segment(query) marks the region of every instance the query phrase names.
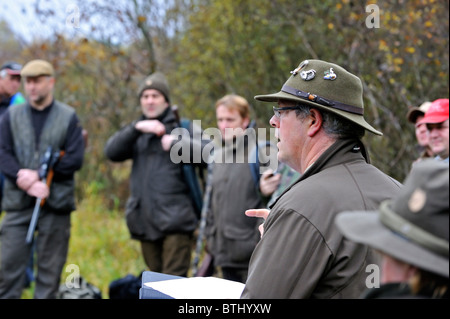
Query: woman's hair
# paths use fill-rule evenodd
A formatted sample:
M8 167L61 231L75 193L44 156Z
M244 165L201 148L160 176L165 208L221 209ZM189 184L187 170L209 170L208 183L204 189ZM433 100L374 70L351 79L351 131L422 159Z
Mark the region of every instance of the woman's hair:
M243 97L238 95L232 94L228 94L223 97L216 102L215 106L216 110L221 105L231 110L237 110L242 118L249 118L250 116L250 106L247 100Z

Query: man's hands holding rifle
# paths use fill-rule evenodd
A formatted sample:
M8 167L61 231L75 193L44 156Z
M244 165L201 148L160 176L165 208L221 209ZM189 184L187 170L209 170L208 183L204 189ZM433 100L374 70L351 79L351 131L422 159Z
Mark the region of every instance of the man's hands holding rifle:
M40 180L38 171L29 169L20 169L17 174L17 186L23 190L27 192L27 194L33 197L40 198L47 198L49 195L49 188L46 183Z

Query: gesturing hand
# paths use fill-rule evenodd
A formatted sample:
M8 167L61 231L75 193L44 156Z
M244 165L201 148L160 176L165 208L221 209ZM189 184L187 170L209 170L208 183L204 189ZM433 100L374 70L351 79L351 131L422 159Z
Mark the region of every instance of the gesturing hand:
M141 120L143 121L139 121L135 124L135 128L140 131L144 133L154 133L155 135L160 136L166 133L165 126L160 121L156 120Z
M266 209L248 209L250 210L246 210L245 215L251 217L260 217L266 220L270 212L270 210ZM264 223L259 226L259 229L261 237L263 236L264 230Z

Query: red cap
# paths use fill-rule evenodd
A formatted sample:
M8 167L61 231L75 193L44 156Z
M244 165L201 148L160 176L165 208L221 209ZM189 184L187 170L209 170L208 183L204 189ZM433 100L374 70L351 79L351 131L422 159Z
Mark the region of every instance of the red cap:
M449 99L438 99L433 102L432 103L425 114L424 118L417 123L417 124L428 123L430 124L441 123L449 119Z

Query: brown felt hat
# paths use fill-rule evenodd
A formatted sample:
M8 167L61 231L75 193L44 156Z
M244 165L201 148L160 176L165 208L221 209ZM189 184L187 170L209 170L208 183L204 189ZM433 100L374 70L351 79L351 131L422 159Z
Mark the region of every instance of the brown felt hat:
M305 60L300 63L298 67L291 72L291 75L278 93L254 96L256 100L268 102L276 102L280 99L293 101L308 105L331 112L343 117L373 133L379 135L384 135L365 121L364 116L363 89L361 80L359 78L338 65L324 61L318 60Z

